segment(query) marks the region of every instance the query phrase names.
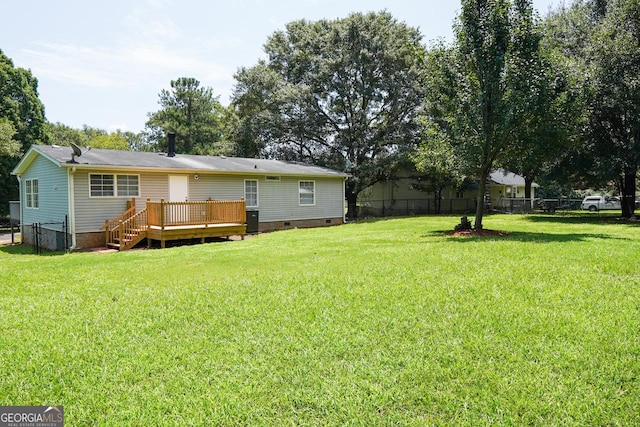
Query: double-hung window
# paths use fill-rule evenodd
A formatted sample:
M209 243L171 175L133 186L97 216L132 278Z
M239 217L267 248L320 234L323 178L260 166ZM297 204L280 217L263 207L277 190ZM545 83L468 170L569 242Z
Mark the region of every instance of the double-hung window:
M310 206L315 205L315 181L299 181L299 204L305 206Z
M244 195L245 199L246 207L258 207L258 180L245 180L245 190Z
M25 181L25 195L26 207L35 209L39 208L38 180L39 179L30 179Z
M139 177L135 175L94 174L90 174L90 193L91 197L139 197Z

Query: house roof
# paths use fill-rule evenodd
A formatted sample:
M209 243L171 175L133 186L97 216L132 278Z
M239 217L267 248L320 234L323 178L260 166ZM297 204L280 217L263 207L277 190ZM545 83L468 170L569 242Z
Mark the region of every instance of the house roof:
M165 153L140 152L100 149L89 149L83 152L72 161L72 148L67 146L43 145L33 145L11 173L18 175L24 172L37 155L41 155L62 167L85 169L134 170L185 172L257 175L271 174L278 175L297 175L327 177L348 177L346 173L318 166L297 162L266 159L176 154L171 158Z
M511 172L506 171L503 169L499 169L492 172L489 177L489 183L496 185L521 186L525 186L525 179L521 176ZM539 187L538 183L532 183L532 187Z

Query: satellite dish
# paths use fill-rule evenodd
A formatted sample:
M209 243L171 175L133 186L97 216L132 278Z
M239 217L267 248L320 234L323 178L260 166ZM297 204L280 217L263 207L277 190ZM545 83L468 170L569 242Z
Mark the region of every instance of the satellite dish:
M74 155L80 157L82 153L81 150L81 148L76 144L72 142L69 142L69 143L72 148Z

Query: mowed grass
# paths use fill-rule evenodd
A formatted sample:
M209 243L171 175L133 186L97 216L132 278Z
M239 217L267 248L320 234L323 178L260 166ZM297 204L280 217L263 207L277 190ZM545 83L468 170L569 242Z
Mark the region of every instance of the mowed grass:
M514 216L485 217L485 227L512 232L507 238L448 237L443 233L458 222L458 217L419 217L381 220L328 228L276 232L241 241L107 254L87 253L35 256L24 246L0 247L0 405L64 405L66 424L71 425L640 425L640 238L638 225L618 222L607 216Z

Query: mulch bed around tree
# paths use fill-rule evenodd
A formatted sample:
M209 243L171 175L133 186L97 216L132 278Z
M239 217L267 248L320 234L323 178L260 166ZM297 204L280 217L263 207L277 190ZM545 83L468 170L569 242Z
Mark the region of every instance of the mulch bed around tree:
M489 237L505 237L510 235L511 233L506 232L497 230L481 229L479 230L473 229L469 230L461 230L455 231L453 230L444 232L446 235L461 236L468 236Z

